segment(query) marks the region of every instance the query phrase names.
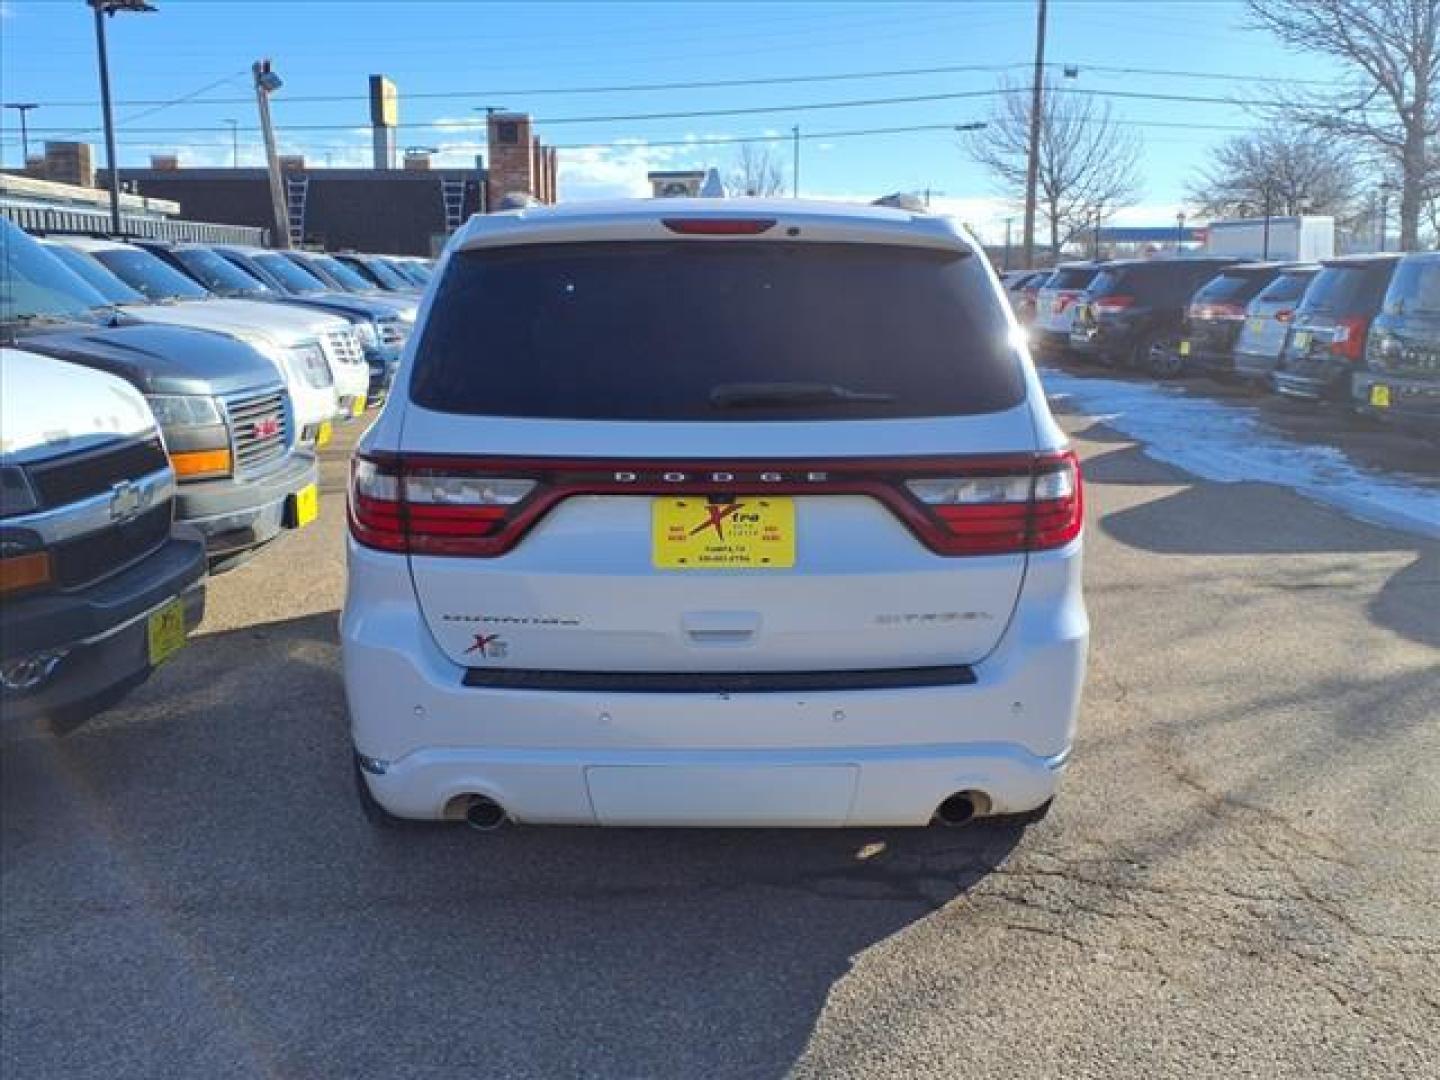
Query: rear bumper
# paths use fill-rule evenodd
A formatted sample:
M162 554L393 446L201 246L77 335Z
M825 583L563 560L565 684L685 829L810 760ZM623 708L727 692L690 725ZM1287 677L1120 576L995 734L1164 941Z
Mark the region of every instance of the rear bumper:
M1354 366L1340 359L1306 357L1296 360L1283 360L1272 374L1272 383L1276 391L1285 396L1313 400L1349 398L1350 392L1350 381L1354 371Z
M1067 329L1056 329L1032 326L1029 332L1032 348L1042 353L1056 355L1068 352L1071 348L1071 331Z
M1238 351L1234 354L1233 365L1235 373L1243 378L1267 379L1275 372L1278 360L1278 355L1270 355Z
M286 527L288 502L293 493L318 480L318 468L315 457L307 452L295 452L278 467L254 479L204 481L177 485L176 520L195 527L204 535L208 554L212 557L234 554L260 546L272 540Z
M1440 432L1440 379L1428 380L1393 376L1377 372L1364 371L1355 374L1352 389L1355 406L1359 411L1402 429L1432 436ZM1377 386L1388 389L1390 405L1384 408L1372 406L1372 392Z
M341 626L345 683L355 749L367 763L365 779L378 802L396 816L437 819L462 795L487 794L524 823L759 826L925 825L941 801L960 790L984 793L991 813L1022 813L1051 798L1071 749L1085 664L1088 627L1080 591L1079 546L1032 556L1020 605L997 650L974 666L974 684L808 692L714 693L514 690L463 686L464 670L442 654L420 617L404 560L351 545L348 596Z
M129 569L94 586L75 593L9 602L0 613L0 643L7 663L47 654L63 653L43 680L26 690L0 689L5 717L17 720L37 716L82 713L106 707L150 675L147 627L148 616L179 597L184 603L187 633L200 623L204 609L205 551L198 535L182 526L165 545Z
M1235 357L1232 352L1192 348L1188 355L1183 357L1185 366L1191 370L1215 374L1230 374L1236 371Z

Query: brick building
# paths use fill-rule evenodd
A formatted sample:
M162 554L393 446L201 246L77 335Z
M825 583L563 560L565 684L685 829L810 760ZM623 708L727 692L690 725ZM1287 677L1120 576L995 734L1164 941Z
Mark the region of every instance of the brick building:
M529 195L545 203L556 203L558 162L555 149L543 145L532 129L531 119L527 114L493 111L487 116L487 143L490 154L490 166L487 183L487 206L498 207L505 196L515 194Z

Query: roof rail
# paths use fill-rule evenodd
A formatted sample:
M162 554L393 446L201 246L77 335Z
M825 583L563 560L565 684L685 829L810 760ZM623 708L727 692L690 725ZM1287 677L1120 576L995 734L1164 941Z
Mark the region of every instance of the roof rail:
M870 205L895 208L913 212L922 213L928 212L924 202L919 197L909 193L897 192L873 200Z

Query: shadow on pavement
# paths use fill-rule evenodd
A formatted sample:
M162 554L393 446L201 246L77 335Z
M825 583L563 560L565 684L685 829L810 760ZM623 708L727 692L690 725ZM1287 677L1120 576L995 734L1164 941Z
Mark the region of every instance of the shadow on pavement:
M281 1074L314 1077L494 1075L766 1076L782 1074L801 1053L831 989L859 953L964 893L1007 859L1023 830L985 825L962 830L672 831L519 828L483 835L449 825L378 833L363 819L353 794L334 612L200 637L123 707L64 740L40 736L10 741L0 756L6 954L3 1063L13 1075L129 1076ZM116 1031L138 1033L119 1046Z

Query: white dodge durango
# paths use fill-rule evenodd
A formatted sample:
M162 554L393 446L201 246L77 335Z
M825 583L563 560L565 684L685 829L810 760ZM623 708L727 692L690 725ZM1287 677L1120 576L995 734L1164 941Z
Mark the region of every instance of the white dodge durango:
M351 475L348 591L342 621L345 677L361 802L377 823L400 818L537 823L700 826L879 826L1044 814L1071 751L1089 633L1081 590L1082 483L1076 460L1050 413L1019 331L980 248L948 220L902 209L790 201L661 200L522 209L475 218L450 240L387 405L357 451Z

